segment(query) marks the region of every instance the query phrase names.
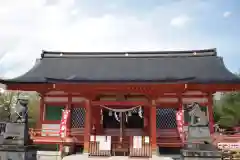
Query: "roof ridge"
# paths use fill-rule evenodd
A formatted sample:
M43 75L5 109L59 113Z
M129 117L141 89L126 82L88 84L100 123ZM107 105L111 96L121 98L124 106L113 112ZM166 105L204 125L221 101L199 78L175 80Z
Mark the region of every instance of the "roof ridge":
M201 56L217 56L217 53L215 47L214 49L195 50L191 50L171 51L140 51L120 52L69 52L51 51L47 51L43 50L41 56L41 58L49 58L64 57L62 58L71 57L182 57Z

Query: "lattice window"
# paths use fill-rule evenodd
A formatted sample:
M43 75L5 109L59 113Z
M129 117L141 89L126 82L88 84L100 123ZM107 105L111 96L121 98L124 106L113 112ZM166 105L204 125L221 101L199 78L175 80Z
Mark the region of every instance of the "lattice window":
M45 118L44 118L45 120L54 121L60 121L62 117L62 110L66 109L65 108L65 106L46 105L45 108Z
M177 128L176 117L176 110L173 108L157 108L156 111L156 127L159 128L163 128L168 129L173 128Z
M71 117L71 127L74 128L84 128L85 120L86 111L85 108L78 107L74 107L72 108Z

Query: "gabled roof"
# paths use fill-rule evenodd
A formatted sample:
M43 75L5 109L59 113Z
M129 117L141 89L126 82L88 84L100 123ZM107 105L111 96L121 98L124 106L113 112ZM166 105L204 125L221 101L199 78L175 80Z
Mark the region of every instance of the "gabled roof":
M157 51L139 52L53 52L43 51L41 58L32 69L25 74L19 77L5 81L5 83L40 83L73 82L148 82L171 83L240 83L240 79L226 68L221 57L218 57L215 49L209 49L205 50L179 51L167 51L161 52Z

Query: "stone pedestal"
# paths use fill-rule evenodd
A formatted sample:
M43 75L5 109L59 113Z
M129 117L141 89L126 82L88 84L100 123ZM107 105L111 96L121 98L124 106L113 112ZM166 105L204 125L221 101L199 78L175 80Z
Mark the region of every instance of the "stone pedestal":
M1 122L2 130L2 132L0 136L0 160L36 160L37 158L36 154L37 150L35 147L35 146L28 145L29 141L28 130L26 123L21 123L5 122Z
M184 146L184 147L181 151L181 153L182 159L187 160L187 159L191 160L198 159L208 159L217 160L221 160L222 155L221 151L218 151L216 147L210 144L192 144L188 143L188 144Z
M37 151L35 147L33 146L24 146L8 145L0 145L0 159L3 160L37 160Z

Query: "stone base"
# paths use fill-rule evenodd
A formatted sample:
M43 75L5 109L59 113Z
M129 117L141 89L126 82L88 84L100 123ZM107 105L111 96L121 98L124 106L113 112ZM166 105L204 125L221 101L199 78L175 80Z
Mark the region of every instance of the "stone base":
M160 154L158 150L159 149L152 149L152 156L159 156Z
M24 146L8 145L1 145L0 148L0 159L3 160L10 160L8 159L17 160L37 160L37 151L35 147L31 146Z
M220 151L202 150L186 149L182 149L181 151L181 155L183 159L206 159L221 160L222 155Z

